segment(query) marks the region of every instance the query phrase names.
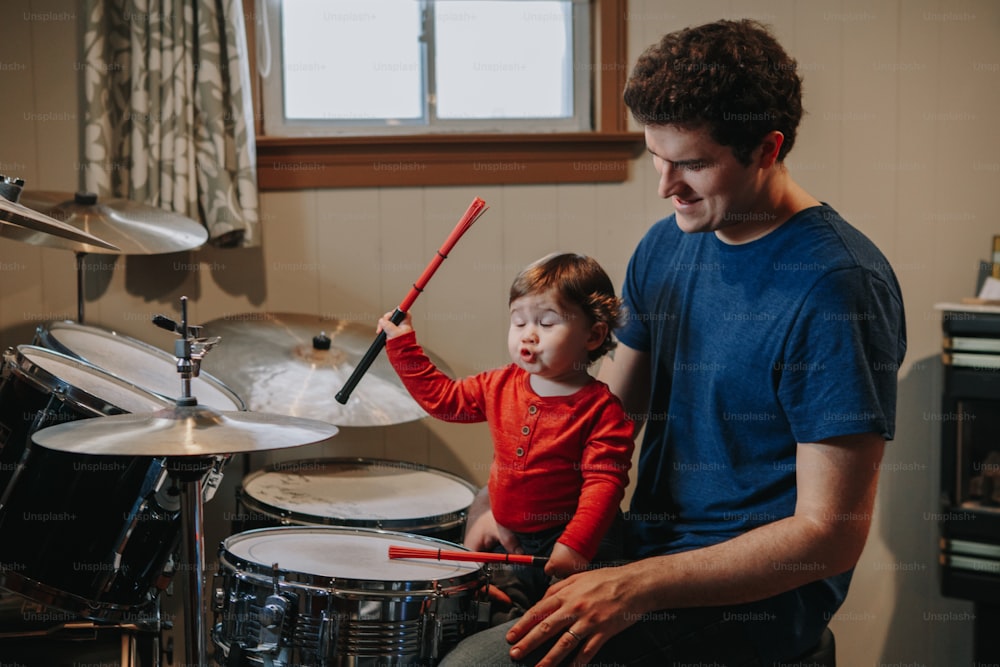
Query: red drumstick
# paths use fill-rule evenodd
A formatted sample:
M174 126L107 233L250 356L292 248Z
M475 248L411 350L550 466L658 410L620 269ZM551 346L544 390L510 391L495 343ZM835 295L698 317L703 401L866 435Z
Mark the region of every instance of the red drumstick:
M390 545L388 551L389 559L410 558L482 562L493 562L539 566L543 567L548 559L544 557L516 554L467 551L453 551L438 549L425 549Z
M481 198L476 197L426 268L407 295L389 318L395 325L402 321L407 312L437 269L460 238L482 214L488 208ZM386 335L383 330L377 336L343 387L336 395L336 400L342 404L346 403L353 390L385 344Z

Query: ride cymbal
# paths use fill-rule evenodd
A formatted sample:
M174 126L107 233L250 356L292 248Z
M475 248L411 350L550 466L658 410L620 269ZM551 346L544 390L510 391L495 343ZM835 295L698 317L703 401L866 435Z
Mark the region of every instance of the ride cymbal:
M200 405L177 405L148 413L133 413L79 420L40 429L32 435L32 440L42 447L76 454L166 457L204 457L271 450L310 444L322 441L335 435L339 429L326 422L264 413L219 411Z
M98 201L97 194L81 192L75 194L45 191L24 191L19 198L22 204L73 227L108 240L119 250L109 250L96 247L85 251L95 253L119 253L125 255L152 255L185 251L200 247L208 240L208 231L203 225L182 215L159 208L120 198Z
M410 396L384 354L380 354L362 379L346 405L337 402L334 397L347 380L375 337L375 325L304 314L278 313L245 313L203 323L205 335L221 336L221 342L202 360L202 368L224 382L242 397L249 409L323 420L343 427L392 425L424 418L428 415ZM442 362L428 353L442 371L449 370Z

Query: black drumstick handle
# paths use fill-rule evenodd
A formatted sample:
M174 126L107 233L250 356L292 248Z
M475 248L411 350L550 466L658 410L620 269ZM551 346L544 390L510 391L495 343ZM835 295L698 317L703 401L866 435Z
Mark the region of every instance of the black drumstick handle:
M342 388L335 396L336 400L341 404L345 404L356 386L383 348L387 338L385 330L379 332L374 340ZM402 322L406 315L404 311L396 308L389 319L395 324Z

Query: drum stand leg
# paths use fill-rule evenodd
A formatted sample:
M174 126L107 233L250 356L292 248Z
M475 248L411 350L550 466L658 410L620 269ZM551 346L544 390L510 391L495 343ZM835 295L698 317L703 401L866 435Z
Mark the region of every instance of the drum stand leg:
M212 466L212 459L183 458L167 464L180 491L181 524L183 557L178 570L182 573L183 591L187 604L184 625L184 633L186 664L204 666L206 662L207 651L204 588L204 528L202 478Z
M85 253L81 252L75 253L76 261L77 285L77 322L82 325L84 321L85 285L85 268L84 259Z

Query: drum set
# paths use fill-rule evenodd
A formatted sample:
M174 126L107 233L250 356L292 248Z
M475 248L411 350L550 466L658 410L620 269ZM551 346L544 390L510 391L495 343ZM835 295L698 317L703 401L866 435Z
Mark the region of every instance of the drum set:
M294 665L431 665L488 619L488 567L476 563L388 558L390 545L458 549L476 487L459 477L421 464L373 458L302 458L240 473L232 532L218 546L216 564L205 564L205 510L237 456L327 441L343 426L380 426L424 417L388 366L372 365L372 382L362 383L352 404L339 406L332 396L364 352L371 326L292 314L228 318L198 327L187 324L187 300L182 298L180 323L159 316L154 323L177 334L172 355L145 342L83 323L82 290L78 285L80 321L58 321L39 326L32 341L4 351L0 376L0 658L19 665L104 664L169 667L175 664L282 667ZM94 196L40 193L19 199L22 182L0 176L0 235L23 242L74 250L78 260L89 252L155 253L195 248L207 239L199 223L118 199L98 205ZM160 639L174 622L163 613L164 599L177 589L184 629L183 661L178 659L176 646Z

